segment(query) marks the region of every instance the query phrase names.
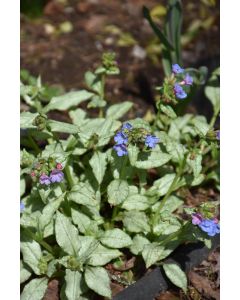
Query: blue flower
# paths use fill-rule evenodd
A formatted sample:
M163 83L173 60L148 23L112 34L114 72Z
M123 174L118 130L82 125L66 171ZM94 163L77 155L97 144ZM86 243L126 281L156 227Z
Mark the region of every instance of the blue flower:
M43 185L47 185L51 184L51 182L50 177L43 173L40 177L39 180L39 182Z
M193 83L193 78L188 74L187 73L184 79L185 86L186 85L192 85Z
M128 154L128 152L126 146L127 145L122 144L118 144L114 146L113 145L113 149L118 153L116 154L120 157Z
M25 208L25 205L21 200L20 205L20 212L22 213L23 212Z
M122 129L125 129L130 130L134 127L129 123L125 123L124 125L123 123Z
M217 130L216 133L216 139L220 141L220 130Z
M118 144L126 144L128 142L128 138L126 134L121 131L119 131L119 133L118 131L114 137L114 141Z
M145 141L145 145L151 148L154 148L159 141L159 140L160 139L155 136L151 135L147 135Z
M52 170L52 171L50 175L50 179L52 183L59 182L63 181L64 177L64 173L61 170L56 169Z
M199 224L197 225L200 227L202 231L206 232L209 236L214 236L219 233L220 233L220 227L218 223L214 220L206 220L208 219L204 220Z
M184 72L184 68L183 70L178 64L173 64L172 67L172 72L175 74L179 74Z
M175 85L174 83L174 92L177 98L182 99L186 98L187 96L187 94L186 93L180 85L176 83Z

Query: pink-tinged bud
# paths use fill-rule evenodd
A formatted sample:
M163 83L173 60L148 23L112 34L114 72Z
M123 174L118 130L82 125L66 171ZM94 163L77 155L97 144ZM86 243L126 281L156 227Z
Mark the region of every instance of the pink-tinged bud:
M202 221L203 219L200 213L193 213L192 216L192 224L195 225L199 225Z
M63 167L61 163L57 163L56 167L58 170L62 170Z
M219 222L219 221L216 217L213 219L214 223L218 224Z
M31 177L35 177L36 175L34 171L33 171L30 173Z

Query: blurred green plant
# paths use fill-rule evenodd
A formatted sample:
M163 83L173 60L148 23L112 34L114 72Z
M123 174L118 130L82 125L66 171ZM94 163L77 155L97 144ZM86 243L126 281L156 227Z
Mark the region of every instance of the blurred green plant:
M20 0L20 12L28 16L28 17L33 18L38 17L42 15L44 6L45 6L48 1L49 0Z
M163 30L162 31L154 21L152 17L148 8L144 6L143 11L144 18L146 18L155 33L159 39L161 43L162 49L162 62L165 74L165 75L169 76L171 73L171 67L173 63L177 63L181 65L182 64L181 49L181 38L182 16L182 4L180 0L169 0L167 10L167 14Z

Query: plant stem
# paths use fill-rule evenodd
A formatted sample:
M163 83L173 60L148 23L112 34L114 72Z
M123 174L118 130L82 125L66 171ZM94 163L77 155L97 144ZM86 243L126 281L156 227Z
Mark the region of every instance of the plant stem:
M102 74L101 77L101 90L100 94L101 100L104 100L104 96L105 84L105 74ZM103 113L103 109L101 106L99 109L99 118L103 118L104 117Z
M68 165L67 163L64 169L67 179L68 182L71 189L74 185L74 181L72 177L70 169Z
M126 168L127 156L124 156L121 168L120 175L120 179L123 179L125 177L125 173L126 169L125 166Z
M117 206L116 205L113 209L113 211L111 221L113 222L117 215L119 210Z
M24 230L28 235L30 237L41 245L49 252L54 256L54 252L51 246L46 242L42 239L39 238L32 232L27 228L24 228Z
M213 128L217 118L220 111L220 107L218 107L214 112L214 113L210 122L210 128Z
M164 206L169 197L174 190L177 182L181 176L184 169L187 157L188 156L185 156L179 167L179 169L177 173L166 194L162 200L161 200L160 204L155 213L153 220L153 224L155 224L157 220L157 218L161 210Z
M38 145L32 137L31 135L28 135L29 141L31 145L38 155L40 153L41 151L41 150Z

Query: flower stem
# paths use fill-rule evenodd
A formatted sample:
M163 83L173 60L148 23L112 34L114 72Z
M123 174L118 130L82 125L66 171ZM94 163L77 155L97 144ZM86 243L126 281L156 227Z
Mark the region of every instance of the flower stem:
M210 128L213 128L215 123L220 111L220 107L218 107L214 112L214 113L210 122Z
M54 252L52 247L46 242L42 239L38 238L34 233L27 228L24 228L24 230L27 234L30 237L41 245L49 252L54 256Z
M185 166L186 162L187 156L185 156L179 167L179 169L177 173L174 178L174 179L169 188L166 194L163 199L162 199L158 208L157 209L153 218L153 223L155 226L157 219L157 218L160 213L160 212L164 206L172 192L174 191L175 187L176 184L181 176Z

